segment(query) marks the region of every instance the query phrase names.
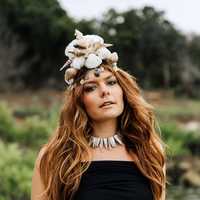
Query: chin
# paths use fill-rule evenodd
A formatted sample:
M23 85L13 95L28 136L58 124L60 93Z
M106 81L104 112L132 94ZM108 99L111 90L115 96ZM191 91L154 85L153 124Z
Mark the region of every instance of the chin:
M105 113L100 113L102 114L98 116L98 118L97 120L97 116L95 117L97 121L98 120L101 120L99 121L113 119L118 118L121 114L121 112L103 112Z

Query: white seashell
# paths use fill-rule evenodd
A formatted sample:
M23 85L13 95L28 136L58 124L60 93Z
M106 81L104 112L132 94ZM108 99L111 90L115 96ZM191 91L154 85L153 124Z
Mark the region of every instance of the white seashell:
M110 44L106 43L105 42L104 47L110 47L114 45L112 44Z
M64 65L60 68L60 71L64 69L66 67L70 65L72 61L71 60L67 60Z
M85 62L85 58L83 57L75 57L72 62L70 66L76 69L79 69L84 66Z
M77 49L77 48L73 51L69 51L69 53L71 53L75 55L75 57L80 57L85 55L85 51L87 50L83 49Z
M84 79L81 79L80 82L81 85L83 85L85 81Z
M98 66L102 63L102 59L97 56L94 54L89 54L89 55L85 62L85 66L90 69L92 68L96 68Z
M87 41L83 39L79 39L81 40L77 40L77 45L78 45L83 48L87 48L89 45Z
M75 40L73 40L73 41L69 43L65 49L65 54L68 58L69 56L69 59L73 59L75 57L74 54L73 54L68 51L74 51L75 50L74 45L74 43L75 45L77 41Z
M96 53L97 53L97 54L101 59L105 59L110 57L111 56L111 52L106 48L104 47L102 47L98 49Z
M68 68L65 72L65 80L69 81L70 79L74 78L78 71L77 69L73 68Z
M112 61L113 62L117 62L118 60L118 54L115 52L113 53L109 56L108 55L108 59Z
M91 45L92 51L95 52L102 47L104 47L104 45L98 42L99 43L95 43Z
M75 35L77 39L81 39L83 36L83 35L79 30L75 29Z
M104 44L104 42L103 38L97 35L87 35L83 36L83 37L87 42L91 44L96 43Z
M112 64L114 71L118 71L120 69L117 67L117 63L114 63Z

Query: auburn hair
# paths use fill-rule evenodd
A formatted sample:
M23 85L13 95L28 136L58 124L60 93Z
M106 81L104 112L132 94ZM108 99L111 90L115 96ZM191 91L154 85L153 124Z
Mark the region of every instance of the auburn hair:
M45 200L68 200L72 199L79 186L82 174L87 170L91 163L88 139L91 135L92 129L89 118L84 108L82 100L83 86L79 84L71 90L66 90L64 104L60 113L58 125L54 134L50 137L48 142L42 148L38 156L39 162L38 166L43 184L45 188L43 195L45 196ZM156 130L156 126L153 107L144 100L134 77L120 68L116 71L108 64L101 64L105 69L111 71L117 79L123 91L125 106L123 112L119 117L118 126L123 137L123 141L127 150L133 157L136 165L144 176L150 181L152 192L155 200L165 199L165 187L166 177L164 168L166 157L165 158L164 144ZM84 159L88 160L88 162L80 162Z

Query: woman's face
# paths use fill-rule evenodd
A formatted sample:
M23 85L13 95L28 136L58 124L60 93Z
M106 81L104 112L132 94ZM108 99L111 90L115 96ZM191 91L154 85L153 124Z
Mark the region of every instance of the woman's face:
M105 69L102 73L101 71L99 78L94 75L94 70L90 70L86 75L85 79L86 79L83 86L83 102L87 113L92 120L97 121L102 121L114 118L116 118L122 113L124 108L123 93L122 89L118 83L118 82L115 76L110 71L106 70Z

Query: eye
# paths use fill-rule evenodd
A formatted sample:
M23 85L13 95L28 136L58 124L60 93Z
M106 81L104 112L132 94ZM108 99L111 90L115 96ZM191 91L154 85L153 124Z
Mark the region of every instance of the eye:
M113 85L117 84L117 80L110 80L106 83L109 85Z
M84 86L84 92L91 92L95 90L96 88L96 86L94 85L90 86Z

